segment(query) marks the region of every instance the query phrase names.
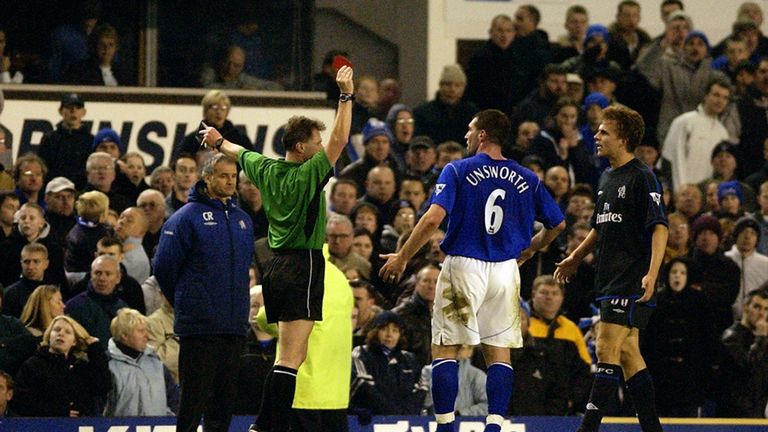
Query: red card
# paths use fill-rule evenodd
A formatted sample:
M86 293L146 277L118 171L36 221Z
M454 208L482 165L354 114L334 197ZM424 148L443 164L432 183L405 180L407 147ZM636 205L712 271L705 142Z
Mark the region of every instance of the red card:
M333 59L333 63L332 64L333 68L337 70L341 69L342 66L345 66L352 67L352 64L350 60L344 56L340 55L336 55Z

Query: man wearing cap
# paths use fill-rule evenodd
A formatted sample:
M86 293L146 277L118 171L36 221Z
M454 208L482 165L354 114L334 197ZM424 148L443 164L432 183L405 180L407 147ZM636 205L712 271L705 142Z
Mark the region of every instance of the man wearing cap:
M85 171L87 159L91 152L94 137L83 124L83 119L86 113L83 99L76 93L69 93L62 96L59 112L63 120L58 123L56 129L45 134L40 143L38 154L46 163L48 167L48 179L63 176L74 182L78 191L86 186L86 175Z
M751 217L747 216L739 219L736 224L733 233L734 244L730 250L725 252L725 256L731 259L741 270L741 275L738 295L733 305L734 316L738 319L742 314L744 303L749 293L761 287L768 279L768 257L756 251L756 247L760 240L760 227L757 221Z
M65 244L65 240L67 235L76 222L76 218L74 214L75 190L75 184L65 177L57 177L49 181L45 190L45 200L47 207L45 216L51 229L50 234L60 244Z
M414 109L415 129L415 135L427 135L436 143L452 140L458 142L464 142L465 125L469 123L474 115L478 110L475 104L464 98L467 79L462 67L457 64L445 65L442 71L438 91L434 100L423 103Z
M661 93L661 101L657 131L658 142L664 142L668 130L674 118L686 112L695 110L697 105L703 100L707 90L707 85L714 78L727 79L723 73L710 69L711 59L709 55L710 46L709 41L705 34L700 31L691 31L685 39L683 47L683 56L679 59L672 60L662 59L660 63L646 64L638 64L637 69L649 82L652 87Z
M733 261L726 257L720 249L720 241L723 235L721 227L718 221L714 216L702 215L693 222L691 230L692 234L693 248L689 254L689 257L695 265L695 271L691 275L698 275L690 280L693 288L702 291L705 295L710 306L710 312L712 316L712 324L717 334L721 334L733 321L732 306L738 294L740 282L740 269Z
M406 156L406 175L410 177L415 177L420 179L425 185L425 190L430 190L434 185L439 174L434 168L437 156L434 142L427 136L416 136L411 141L408 152Z
M402 175L402 169L397 162L391 155L391 148L394 140L391 131L384 122L375 118L371 118L367 122L362 132L365 149L364 157L354 162L343 169L339 176L341 178L347 178L354 181L358 186L358 192L364 189L368 172L375 167L380 166L389 166L395 174L396 180Z
M662 155L672 163L672 180L675 188L687 183L698 183L708 178L711 172L706 156L710 155L717 144L728 139L728 132L718 118L727 108L731 91L730 85L726 80L717 78L711 81L707 85L705 97L695 110L684 113L674 119L667 134L663 147Z
M466 93L467 99L476 104L479 109L498 109L504 112L510 112L512 108L512 84L509 78L513 74L514 62L512 44L515 38L515 30L512 18L505 14L495 15L491 22L488 41L474 53L469 62L467 70L467 88Z

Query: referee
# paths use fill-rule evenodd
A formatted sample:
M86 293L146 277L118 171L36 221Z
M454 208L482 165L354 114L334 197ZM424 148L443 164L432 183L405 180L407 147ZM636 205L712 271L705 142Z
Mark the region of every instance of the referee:
M321 122L301 116L294 116L288 120L282 140L286 153L285 159L273 159L225 140L215 128L208 127L200 132L205 145L236 159L248 178L261 190L266 215L269 222L268 243L276 255L266 268L262 283L268 323L278 322L278 360L265 381L265 395L257 422L251 429L255 431L287 431L294 397L297 371L306 358L308 341L314 322L322 320L325 261L321 250L325 240L326 210L324 187L333 174L333 167L348 142L350 129L353 95L353 69L344 65L337 73L336 81L341 92L337 113L329 141L323 145L320 134L326 128Z
M596 341L598 364L589 401L579 432L597 431L604 415L612 411L612 406L622 373L643 432L662 431L655 407L654 387L639 348L639 332L647 325L653 306L651 300L665 249L668 232L662 201L662 190L656 178L646 165L633 156L634 149L641 141L644 131L644 121L636 111L622 107L610 107L603 111L603 120L595 136L597 155L608 159L611 169L604 184L600 186L588 236L572 253L557 265L555 276L561 283L567 281L575 272L581 260L596 247L597 256L595 286L600 307L601 324Z

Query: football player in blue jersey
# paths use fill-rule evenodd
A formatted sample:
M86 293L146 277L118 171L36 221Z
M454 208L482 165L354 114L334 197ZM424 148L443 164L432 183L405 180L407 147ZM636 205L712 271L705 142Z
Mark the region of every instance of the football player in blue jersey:
M556 266L555 277L563 284L575 273L581 260L596 247L596 264L595 287L600 308L601 322L596 341L598 363L591 394L579 432L596 432L604 415L612 411L622 373L628 393L634 404L642 430L646 432L662 432L655 406L654 387L639 348L639 332L648 322L653 306L652 298L658 273L664 255L668 235L667 222L661 198L662 189L653 172L642 162L634 157L634 148L640 144L644 131L644 121L637 112L625 107L610 107L603 111L603 119L595 136L597 155L608 159L611 168L599 190L591 224L592 229L584 241L567 257Z
M394 254L381 255L387 261L379 273L384 281L395 282L400 278L409 259L424 245L446 216L448 220L447 233L440 247L447 255L438 280L432 316L433 399L438 432L454 431L454 405L458 389L457 353L462 345L482 345L487 365L488 413L485 432L499 432L507 410L513 386L514 372L511 366L510 349L523 346L520 325L519 295L520 279L518 266L537 251L547 246L565 227L563 214L535 173L502 156L501 150L511 129L509 119L499 110L486 110L477 114L469 124L466 139L470 157L447 164L438 178L429 208L414 229L408 241ZM545 227L533 236L533 221L540 221Z

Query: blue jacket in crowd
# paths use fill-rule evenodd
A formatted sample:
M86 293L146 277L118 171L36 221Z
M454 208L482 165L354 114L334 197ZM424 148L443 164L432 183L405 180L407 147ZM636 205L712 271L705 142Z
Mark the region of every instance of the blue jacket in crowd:
M239 208L234 198L225 203L209 198L205 191L205 184L201 179L189 193L189 202L173 214L163 226L158 248L153 261L155 275L166 298L173 304L175 311L174 332L180 336L209 335L227 334L245 336L248 325L249 297L249 279L248 270L254 254L254 241L252 221L245 211Z

